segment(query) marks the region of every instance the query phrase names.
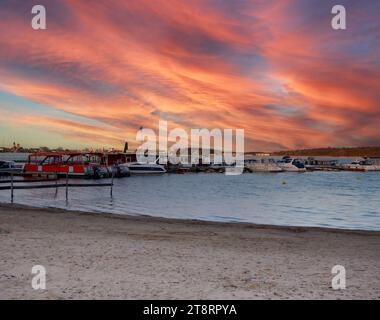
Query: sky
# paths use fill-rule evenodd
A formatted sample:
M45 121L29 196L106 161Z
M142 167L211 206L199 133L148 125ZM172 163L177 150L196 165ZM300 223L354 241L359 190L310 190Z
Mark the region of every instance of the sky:
M36 1L22 0L0 0L0 146L18 142L25 146L40 146L76 148L93 147L115 147L121 149L126 139L133 147L139 127L151 128L158 132L158 120L167 120L170 128L245 129L246 151L268 151L300 148L380 145L380 1L376 0L188 0L96 0L38 0L38 4L45 5L47 12L47 30L33 30L31 10ZM333 30L331 26L331 8L337 4L345 5L347 13L347 30Z

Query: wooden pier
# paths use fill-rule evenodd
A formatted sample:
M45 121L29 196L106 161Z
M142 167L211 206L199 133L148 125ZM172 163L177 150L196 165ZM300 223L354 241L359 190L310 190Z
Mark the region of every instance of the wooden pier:
M14 179L14 174L10 171L10 179L4 180L0 180L0 191L10 190L11 203L15 202L14 201L14 191L17 190L40 189L56 189L56 195L59 188L65 188L66 201L68 201L69 195L69 188L77 188L100 187L110 187L110 193L111 199L113 196L114 174L112 174L111 183L69 183L69 178L67 174L64 184L57 176L55 179L28 179L22 180ZM19 185L20 184L40 183L43 182L52 182L54 183L47 184ZM7 183L9 185L2 186Z

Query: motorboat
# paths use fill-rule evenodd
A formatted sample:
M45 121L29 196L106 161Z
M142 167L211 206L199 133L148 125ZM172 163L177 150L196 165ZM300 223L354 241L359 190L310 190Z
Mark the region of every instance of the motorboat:
M284 156L281 160L277 162L278 166L284 171L291 172L306 172L306 167L304 163L300 159L292 158L288 156Z
M322 158L316 159L312 157L309 157L304 163L307 170L314 171L336 171L340 170L338 163L338 160L330 159L320 159Z
M374 162L368 159L364 159L366 160L358 160L354 161L349 164L345 164L342 166L343 170L352 171L366 172L369 171L376 171L380 170L380 167L377 167L374 163Z
M281 167L276 163L274 159L268 158L263 158L259 159L248 159L244 161L245 163L245 167L252 172L279 172L283 171Z
M164 166L154 163L148 164L144 164L137 162L129 162L131 163L126 163L119 166L121 167L126 166L129 170L130 174L163 174L167 172Z
M18 173L22 172L24 165L22 164L17 163L13 161L0 161L0 175L5 175L13 173Z

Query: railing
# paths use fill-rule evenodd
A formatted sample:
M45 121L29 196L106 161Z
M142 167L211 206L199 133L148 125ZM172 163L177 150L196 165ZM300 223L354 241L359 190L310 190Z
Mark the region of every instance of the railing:
M51 189L56 188L56 195L58 192L58 188L65 188L66 201L68 201L69 191L70 187L80 188L85 187L110 187L110 193L111 199L113 196L114 174L113 172L112 177L110 183L96 183L98 184L90 183L69 183L69 177L67 173L66 176L65 183L59 183L59 178L51 179L47 179L15 180L14 177L14 172L4 172L10 175L11 179L5 180L0 180L0 184L11 184L8 186L0 186L0 190L11 190L11 203L15 202L14 201L14 190L40 189ZM14 185L21 183L25 184L39 182L51 182L49 181L56 182L53 184L49 184L27 185L20 186Z

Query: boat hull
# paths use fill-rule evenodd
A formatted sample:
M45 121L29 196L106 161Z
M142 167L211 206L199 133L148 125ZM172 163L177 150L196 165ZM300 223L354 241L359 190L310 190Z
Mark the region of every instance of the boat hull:
M283 165L279 165L282 170L282 171L289 172L306 172L306 167L302 168L300 168L292 164L287 164Z
M29 164L25 164L24 168L23 173L29 175L43 175L54 174L58 176L64 176L86 178L102 178L111 177L112 173L111 169L104 166L78 165L45 165Z
M360 172L367 172L374 171L378 171L380 170L375 167L377 166L365 166L361 165L353 166L349 165L342 168L347 171Z
M274 165L256 164L252 164L254 165L246 165L247 168L252 172L266 172L273 173L280 172L284 171L278 166Z
M136 163L134 164L124 164L123 166L127 167L128 168L131 175L158 175L163 174L167 172L165 168L161 165L155 164L147 164L147 165Z

